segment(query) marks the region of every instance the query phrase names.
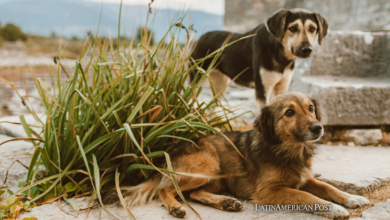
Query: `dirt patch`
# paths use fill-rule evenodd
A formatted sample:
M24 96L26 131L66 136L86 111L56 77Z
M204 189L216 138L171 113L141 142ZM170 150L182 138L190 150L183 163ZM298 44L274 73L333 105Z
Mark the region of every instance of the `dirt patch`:
M390 199L390 184L375 190L366 194L362 195L363 196L368 199L371 203L370 205L365 207L354 209L348 209L348 210L350 214L350 218L355 218L362 217L362 212L372 207L376 204L378 203L387 201L387 199Z
M0 77L1 77L8 81L13 82L17 82L22 80L27 74L31 73L48 74L51 72L57 72L57 67L53 62L53 66L45 66L47 65L41 66L29 66L9 67L4 67L0 68Z

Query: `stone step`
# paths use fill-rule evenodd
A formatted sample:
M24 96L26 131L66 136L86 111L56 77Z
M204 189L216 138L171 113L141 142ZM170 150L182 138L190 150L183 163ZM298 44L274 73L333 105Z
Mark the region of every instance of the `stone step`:
M300 91L311 95L319 100L324 118L323 124L330 126L367 126L390 125L390 33L339 32L332 32L324 38L322 45L315 45L314 53L311 58L303 60L297 60L295 74L289 89L291 91Z
M353 218L350 220L368 220L372 219L379 220L389 220L390 218L390 199L385 202L382 202L375 205L370 209L367 210L363 212L363 214L361 218Z
M311 62L310 75L354 77L390 77L390 63L388 62L390 58L390 33L386 32L361 32L357 31L351 32L335 31L331 31L322 41L322 45L318 45L316 40L314 52L311 58Z
M324 115L323 124L330 126L367 126L390 125L390 79L374 78L340 77L330 76L303 76L298 80L294 80L290 88L291 91L300 91L311 95L317 99L321 107L322 113Z
M325 145L319 145L317 154L313 160L313 173L322 175L317 178L323 181L335 186L335 187L352 194L365 194L384 186L390 184L390 165L389 161L390 155L390 148L366 147L331 146Z

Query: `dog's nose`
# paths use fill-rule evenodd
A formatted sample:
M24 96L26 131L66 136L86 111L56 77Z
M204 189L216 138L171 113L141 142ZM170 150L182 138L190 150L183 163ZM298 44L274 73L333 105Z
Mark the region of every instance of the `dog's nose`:
M309 128L310 131L315 134L320 134L322 130L322 126L318 124L313 124L315 125L311 125Z
M301 49L304 54L307 55L311 53L312 51L312 47L308 46L303 46Z

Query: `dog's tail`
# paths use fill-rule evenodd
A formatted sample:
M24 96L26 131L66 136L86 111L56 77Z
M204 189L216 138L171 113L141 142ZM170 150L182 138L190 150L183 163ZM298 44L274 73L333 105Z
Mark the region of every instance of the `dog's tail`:
M139 205L145 204L149 202L156 197L159 189L160 189L159 184L161 180L161 178L151 178L145 182L140 184L125 191L123 194L126 203L129 207Z
M160 189L164 186L161 185L161 176L159 177L153 177L150 179L136 186L126 189L122 190L123 195L125 202L128 207L145 204L157 197L158 191ZM116 192L117 191L105 195L104 201L109 204L113 203L118 201L118 196Z

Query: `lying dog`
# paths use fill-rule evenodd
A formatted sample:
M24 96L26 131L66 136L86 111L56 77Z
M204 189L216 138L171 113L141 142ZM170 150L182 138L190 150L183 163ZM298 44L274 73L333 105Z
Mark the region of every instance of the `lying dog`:
M333 204L330 200L351 208L356 208L371 203L362 196L353 195L343 192L328 184L314 179L311 166L316 147L312 143L320 138L324 132L321 123L321 114L315 99L301 93L294 92L276 96L262 111L261 114L255 121L253 130L242 132L238 131L224 133L247 158L246 160L241 157L223 136L213 135L195 140L196 145L188 143L175 147L170 153L173 170L177 172L194 173L212 176L224 174L241 174L237 176L220 179L210 179L176 175L177 181L181 191L192 191L189 196L193 200L227 211L240 211L243 207L241 202L235 198L218 194L224 191L228 191L237 198L248 200L259 205L265 204L294 205L332 205L333 212L326 215L330 217L349 217L348 211L339 205ZM176 199L177 193L170 179L157 173L149 180L125 192L125 199L129 206L143 203L154 198L157 194L169 212L176 217L185 217L186 209Z
M256 34L256 36L245 39L235 43L224 49L216 62L215 69L211 72L209 76L214 85L215 92L223 94L224 90L233 78L238 77L235 82L240 85L252 88L255 88L255 96L259 107L264 106L269 102L272 91L274 96L286 92L292 79L294 70L294 62L296 58L305 58L309 57L313 49L313 43L317 34L319 45L327 33L328 27L328 23L320 14L301 9L293 9L291 10L280 10L268 18L265 24L261 24L255 28L243 34L224 31L215 31L207 33L200 37L191 55L194 60L200 59L220 48L228 38L230 43L231 42L248 35ZM208 58L201 66L203 69L207 69L212 62L212 58ZM190 75L190 81L197 80L197 72L193 71ZM237 75L244 71L240 76Z

